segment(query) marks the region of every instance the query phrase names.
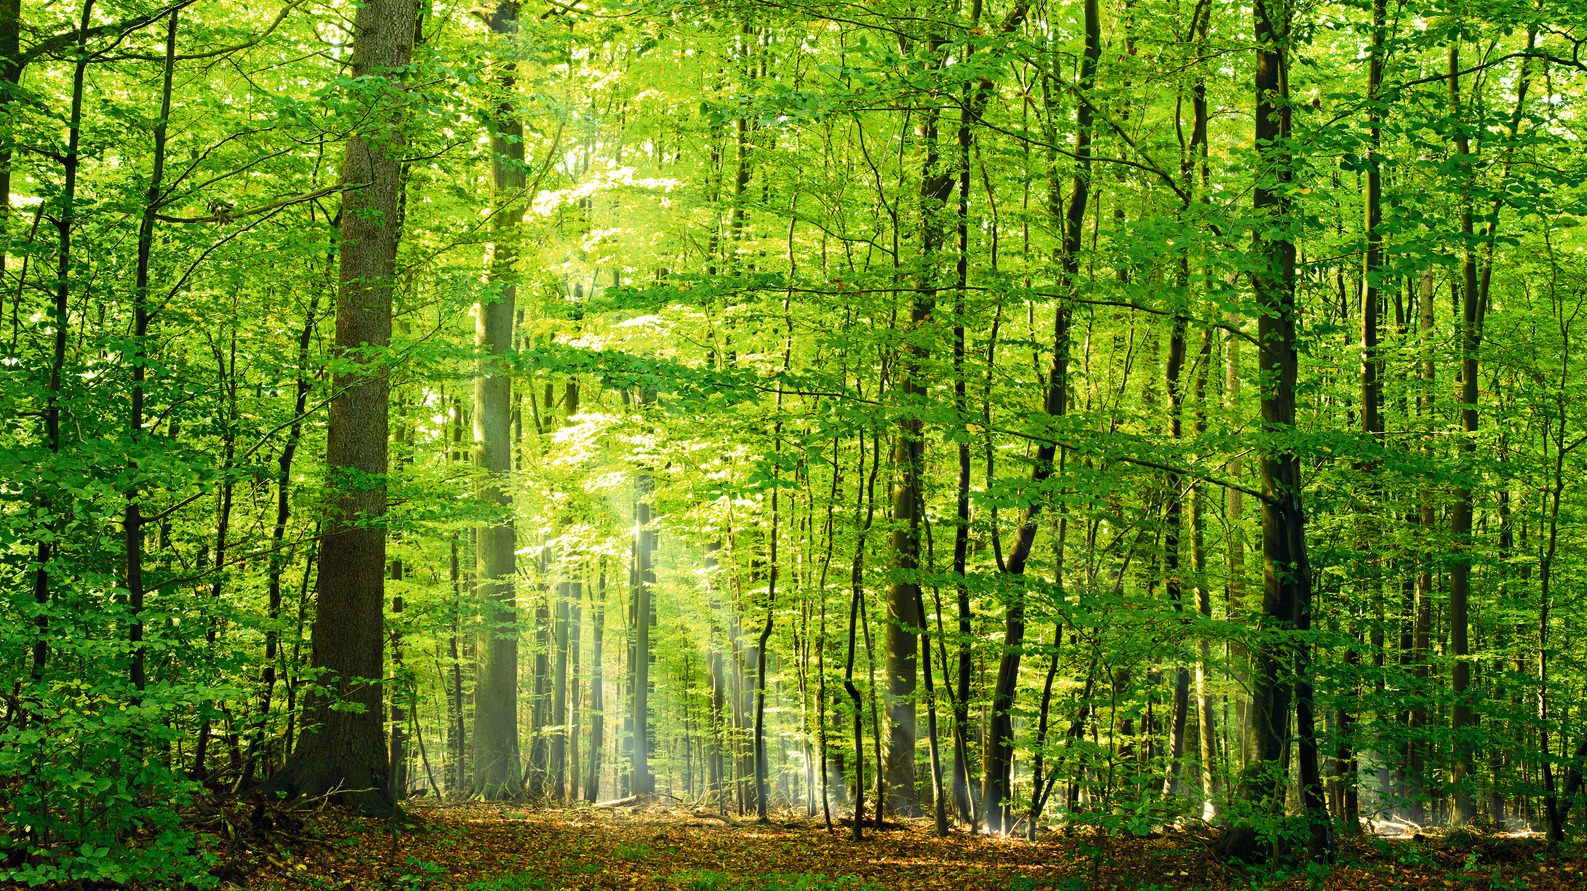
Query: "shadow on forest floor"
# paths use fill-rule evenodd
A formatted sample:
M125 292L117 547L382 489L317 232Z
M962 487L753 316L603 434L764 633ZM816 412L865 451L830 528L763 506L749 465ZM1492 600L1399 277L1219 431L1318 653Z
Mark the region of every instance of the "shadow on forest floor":
M956 832L944 839L934 838L925 819L852 843L845 828L829 834L822 822L784 815L763 826L677 806L541 808L509 803L437 803L420 801L410 807L406 825L329 810L309 813L243 808L234 815L209 815L209 831L229 842L221 873L231 886L260 891L293 889L429 891L529 891L533 889L644 889L648 891L878 891L882 889L997 889L1001 891L1172 891L1242 889L1577 889L1587 888L1587 852L1573 846L1549 851L1539 839L1458 831L1442 836L1407 838L1360 837L1343 840L1334 864L1296 864L1284 870L1253 871L1226 864L1210 853L1211 833L1201 828L1142 837L1100 837L1090 831L1050 833L1033 844Z

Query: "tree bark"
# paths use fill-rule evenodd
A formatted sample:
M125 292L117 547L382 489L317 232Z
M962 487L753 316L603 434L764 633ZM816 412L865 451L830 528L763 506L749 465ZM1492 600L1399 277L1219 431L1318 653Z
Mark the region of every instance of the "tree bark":
M1477 723L1472 701L1469 632L1469 603L1473 514L1473 492L1468 485L1455 486L1450 509L1450 529L1456 551L1450 558L1448 614L1452 663L1451 690L1454 701L1451 713L1451 737L1454 749L1450 763L1454 824L1470 823L1477 816L1471 787L1475 758L1469 738ZM1461 269L1461 321L1457 335L1461 371L1460 387L1461 453L1469 459L1477 448L1473 437L1478 427L1478 349L1481 337L1476 253L1472 210L1469 199L1460 210L1460 226L1465 245ZM1448 50L1448 85L1450 106L1458 113L1460 106L1460 52L1458 40ZM1456 137L1456 152L1464 159L1470 159L1470 144L1462 123Z
M551 710L549 726L544 729L550 734L548 793L552 801L564 801L567 787L567 753L569 654L572 584L566 580L557 584L554 611L554 628L553 635L555 650ZM565 565L558 570L566 574L567 569Z
M655 543L650 502L652 483L647 471L640 470L636 480L635 528L637 533L633 620L635 637L632 672L632 742L630 772L630 792L634 795L654 794L654 778L650 768L651 740L649 694L652 639L651 634L652 592L655 579L652 566ZM654 393L641 393L640 403L645 406L654 400Z
M1461 373L1460 381L1461 455L1469 462L1475 459L1477 447L1475 436L1479 426L1479 356L1489 298L1496 232L1513 154L1513 141L1518 132L1529 88L1529 72L1523 58L1518 77L1516 101L1508 126L1511 143L1507 148L1481 240L1475 235L1473 184L1468 182L1460 213L1461 242L1464 246L1460 279L1461 321L1457 334ZM1470 574L1475 555L1473 533L1474 494L1470 486L1461 485L1454 488L1449 520L1455 550L1450 559L1449 627L1452 662L1451 684L1454 703L1451 714L1453 809L1452 818L1456 824L1469 822L1477 816L1471 787L1475 768L1475 752L1471 739L1477 727L1475 703L1480 693L1472 688L1469 631ZM1465 170L1476 171L1478 160L1471 147L1468 131L1472 126L1461 107L1459 39L1449 47L1447 81L1450 105L1456 121L1455 149ZM1479 276L1478 243L1485 246L1486 256ZM1530 30L1526 48L1530 53L1538 32Z
M315 588L317 608L311 634L316 682L324 688L307 698L302 732L292 757L265 787L309 797L332 793L333 800L373 812L390 812L394 806L388 789L388 759L381 719L385 554L385 528L389 380L384 366L391 333L391 306L396 256L407 95L400 85L410 60L417 9L415 0L369 0L356 10L351 75L363 90L356 98L371 126L348 137L342 176L341 250L336 320L336 353L345 365L334 377L327 431L328 485L336 495L320 543L320 566Z
M585 777L584 798L591 804L598 802L605 717L603 668L606 601L605 569L603 562L597 580L598 599L592 595L591 606L592 619L591 694L590 708L591 725L588 767Z
M1295 247L1289 232L1291 208L1288 192L1293 176L1286 49L1291 11L1287 3L1258 0L1253 11L1257 47L1255 139L1259 168L1253 206L1261 221L1253 236L1252 286L1258 305L1258 343L1264 444L1260 448L1263 503L1263 629L1281 636L1262 645L1255 654L1250 715L1252 759L1242 775L1238 796L1254 811L1229 820L1217 844L1224 855L1241 859L1258 859L1264 854L1256 823L1282 809L1290 709L1296 708L1302 799L1308 825L1308 847L1320 857L1333 842L1321 793L1310 712L1306 641L1294 638L1292 631L1304 631L1310 620L1310 568L1307 560L1299 460L1285 441L1294 435L1298 361L1295 295Z
M765 709L769 639L773 634L779 566L780 493L777 486L778 472L774 467L771 503L768 580L765 618L756 649L757 661L754 724L754 770L757 818L761 822L768 822L769 796L768 774L769 770L765 739ZM781 454L781 419L775 423L773 454ZM780 412L782 395L780 385L776 399Z
M483 473L481 497L496 511L496 517L478 531L476 571L485 619L479 642L479 668L475 699L474 793L485 798L503 798L517 793L523 782L517 716L518 633L516 587L516 538L508 478L512 469L512 418L511 385L503 357L512 347L517 285L515 270L517 229L523 214L521 199L525 184L523 129L514 105L515 62L504 62L498 85L502 93L491 120L492 200L490 279L496 293L476 306L476 343L480 354L474 386L474 423L479 465ZM519 10L517 0L503 0L487 20L511 60L515 52Z
M850 598L844 685L852 710L851 718L852 740L855 759L855 780L851 840L863 840L865 785L864 771L866 762L863 735L863 706L861 694L854 680L854 674L864 594L864 567L865 545L873 520L875 508L874 488L880 461L879 434L873 442L872 459L868 484L865 465L865 440L863 430L858 438L859 460L856 472L856 492L855 523L859 531L850 573Z
M133 655L128 675L136 696L140 699L147 683L143 612L146 592L143 574L144 525L146 521L140 500L138 457L146 445L144 434L147 367L149 362L150 275L155 229L155 215L160 203L166 157L167 127L172 99L178 13L171 12L167 28L160 114L154 130L152 169L140 223L133 300L133 331L127 358L131 368L129 400L128 436L131 455L123 516L125 575L129 612L128 640ZM6 168L0 190L0 201L9 203L9 157L0 157L0 167ZM14 27L0 27L0 48L9 45L15 53ZM4 234L4 221L0 218L0 239Z
M915 753L918 730L916 697L918 636L925 619L917 613L921 541L921 516L925 445L919 412L927 393L924 377L929 351L926 343L933 320L937 289L936 276L943 235L942 217L955 180L940 164L938 120L940 109L928 108L916 134L924 149L919 194L921 271L912 293L906 346L902 350L897 386L899 416L893 445L892 532L890 539L893 578L887 595L886 654L888 746L884 773L887 790L887 810L910 817L920 813L915 784ZM934 56L938 42L932 38L927 53Z

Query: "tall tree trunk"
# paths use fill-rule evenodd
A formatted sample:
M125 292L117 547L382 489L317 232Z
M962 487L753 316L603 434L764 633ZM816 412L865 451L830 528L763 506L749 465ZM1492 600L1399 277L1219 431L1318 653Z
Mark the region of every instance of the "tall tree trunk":
M1310 620L1311 579L1307 556L1298 458L1288 446L1264 444L1261 450L1264 580L1262 626L1288 638L1264 643L1256 652L1250 713L1253 757L1242 776L1239 796L1257 811L1226 823L1218 848L1227 856L1252 860L1262 855L1256 822L1282 808L1290 710L1296 708L1302 798L1309 825L1308 847L1319 857L1331 843L1312 734L1306 644L1289 631L1304 632ZM1292 224L1288 190L1293 178L1286 48L1291 10L1287 2L1258 1L1254 8L1254 29L1257 46L1255 139L1259 168L1253 207L1262 221L1253 235L1252 287L1258 304L1258 349L1262 376L1261 408L1265 436L1285 441L1293 436L1298 365L1295 294L1295 248L1289 228Z
M1217 814L1221 796L1219 772L1216 762L1217 746L1215 698L1211 691L1212 652L1208 634L1197 634L1194 678L1197 698L1197 717L1203 817L1208 820ZM1185 194L1181 208L1188 210L1196 200L1204 202L1210 189L1208 134L1209 113L1204 69L1198 68L1190 92L1192 123L1189 139L1182 141L1181 174ZM1212 618L1212 597L1207 585L1204 522L1205 494L1201 482L1192 481L1184 494L1184 524L1190 540L1190 562L1195 610L1204 619ZM1213 356L1211 328L1204 333L1198 357L1193 396L1195 411L1193 427L1198 438L1207 432L1206 386ZM1212 9L1211 0L1197 0L1187 38L1199 54L1205 53ZM1188 306L1192 303L1191 273L1193 257L1189 251L1181 258L1180 278Z
M553 638L555 649L550 721L545 729L550 735L548 794L553 801L565 801L567 782L568 675L569 661L569 631L571 613L572 585L567 581L558 582L556 590ZM559 563L559 573L568 573L567 565Z
M532 688L529 710L530 743L523 785L529 798L535 801L544 798L549 771L549 738L546 729L550 723L552 675L553 671L553 623L550 606L551 588L547 581L550 577L552 558L550 547L543 542L536 556L536 573L539 579L534 588ZM548 431L541 429L542 436Z
M238 350L237 328L233 325L229 331L228 348L225 352L212 344L219 384L225 406L220 449L222 480L216 502L214 529L214 544L208 564L211 569L210 596L216 614L205 626L205 643L212 647L216 643L221 624L218 607L225 588L230 525L234 504L236 478L231 472L235 462L239 414L237 366ZM194 772L200 776L207 776L208 745L212 737L212 720L207 716L201 721L194 748ZM224 716L228 712L222 704L219 709Z
M1477 446L1479 387L1479 355L1489 297L1496 233L1513 155L1514 139L1518 132L1529 89L1529 71L1523 57L1517 81L1516 101L1508 126L1510 141L1506 146L1498 183L1491 188L1494 196L1481 239L1475 237L1473 182L1467 183L1460 213L1461 242L1464 246L1461 268L1461 319L1457 339L1461 371L1460 383L1461 455L1468 461L1474 460ZM1451 684L1454 703L1451 714L1451 736L1455 746L1451 762L1451 782L1453 786L1453 821L1458 824L1469 822L1477 815L1471 791L1476 759L1472 740L1477 724L1474 702L1480 693L1472 689L1469 632L1470 573L1475 554L1473 531L1474 493L1469 485L1454 488L1450 510L1450 527L1456 551L1450 559L1449 594L1450 653L1453 658ZM1447 84L1451 109L1456 118L1456 152L1469 176L1476 176L1477 162L1469 140L1470 124L1461 104L1459 39L1449 47ZM1486 257L1479 276L1478 245L1485 247ZM1528 31L1527 52L1533 49L1537 32Z
M1471 675L1469 633L1469 599L1472 552L1473 492L1468 485L1455 486L1449 515L1455 553L1450 562L1448 611L1452 665L1451 691L1454 699L1451 715L1453 821L1457 824L1469 823L1476 815L1471 786L1474 772L1474 752L1469 738L1475 727L1475 714L1470 697ZM1461 319L1457 339L1460 362L1460 426L1465 435L1460 441L1460 452L1469 459L1476 451L1475 433L1478 426L1478 349L1481 339L1476 250L1472 209L1469 199L1460 210L1460 229L1465 246L1461 268ZM1448 51L1448 88L1450 105L1457 114L1460 107L1460 51L1458 39ZM1470 142L1462 123L1456 137L1457 154L1463 159L1471 158Z
M0 243L7 243L9 239L11 181L12 177L13 137L10 130L11 106L15 99L23 68L20 39L23 26L21 0L0 0L0 122L4 130L0 130ZM0 251L0 278L6 273L6 251Z
M1417 554L1420 565L1412 583L1401 642L1401 662L1411 675L1413 695L1405 716L1406 741L1399 755L1404 813L1417 824L1426 822L1424 804L1428 792L1423 735L1428 722L1426 685L1429 673L1426 657L1430 643L1434 578L1432 553ZM1417 301L1420 394L1416 401L1417 418L1424 431L1431 431L1437 363L1433 339L1436 326L1434 277L1431 269L1423 268L1419 282ZM1432 484L1424 484L1418 489L1418 502L1411 514L1424 536L1434 528L1436 521L1435 491ZM1424 436L1421 450L1426 460L1432 460L1430 437Z
M933 808L934 834L939 837L947 837L949 831L948 814L948 801L943 784L934 682L931 666L929 630L923 619L920 638L920 651L925 657L923 664L923 676L927 709L927 719L930 775L933 794ZM917 613L924 617L924 600L917 600Z
M754 772L756 788L757 819L761 822L768 821L769 792L767 755L765 740L765 710L768 651L769 640L773 632L779 571L779 541L780 507L777 468L773 468L772 481L768 578L765 620L756 646L757 664L754 723ZM781 454L781 419L774 426L774 454ZM777 396L779 412L782 398L780 385Z
M1386 21L1386 0L1373 0L1368 73L1368 131L1366 183L1363 225L1365 241L1361 280L1359 393L1361 433L1377 442L1383 435L1381 367L1379 337L1383 266L1381 135L1380 91L1382 86ZM1353 732L1355 717L1352 709L1356 696L1339 696L1335 720L1336 745L1334 765L1335 814L1342 833L1360 832L1357 762ZM1361 522L1358 534L1362 543L1359 576L1363 603L1381 603L1382 587L1378 561L1370 553L1378 533L1372 518L1376 511L1370 510ZM1381 500L1371 481L1377 478L1378 461L1372 458L1357 465L1368 482L1367 502L1375 506ZM1354 666L1360 661L1356 648L1348 643L1344 658L1347 665Z
M758 660L755 696L754 747L757 817L760 822L767 822L769 802L768 764L765 740L765 706L769 641L774 629L777 588L780 570L779 550L780 538L780 469L774 465L772 472L770 532L768 552L768 577L765 620L758 641L756 651ZM782 447L782 417L783 391L780 382L776 389L775 404L776 419L773 426L773 456L780 458ZM788 371L791 356L793 328L786 298L783 305L787 333L785 343L783 370Z
M888 747L884 773L887 790L887 810L910 816L920 814L915 785L915 754L918 729L916 696L918 636L925 618L917 613L921 543L921 517L925 446L919 408L926 396L925 365L929 357L928 340L936 302L937 270L943 237L943 213L952 194L954 176L941 166L938 123L941 110L932 106L917 127L917 137L924 149L919 192L921 270L912 293L909 320L896 386L899 413L893 447L892 532L890 539L893 579L887 593L886 654ZM928 57L936 54L938 42L933 37L927 49Z
M402 679L404 653L402 635L397 625L404 610L404 600L400 593L392 597L393 627L390 634L392 661L392 687L390 691L390 716L389 757L391 768L390 793L394 801L399 802L405 799L408 785L407 758L407 730L411 716L407 707L410 692ZM392 560L391 565L390 580L399 584L403 581L405 569L401 560Z
M589 710L591 721L590 743L584 795L586 801L592 804L598 802L601 767L601 756L605 718L603 665L604 661L604 637L606 613L606 586L605 565L603 560L598 572L596 592L592 592L591 611L593 621L591 665L591 698Z
M335 348L346 369L335 374L327 428L328 486L335 495L321 540L316 592L317 609L311 632L317 682L325 689L306 700L302 733L292 757L265 787L306 796L330 795L334 800L375 812L389 812L393 806L387 780L389 768L381 719L385 554L385 528L389 382L381 354L389 344L401 189L401 170L408 95L400 85L411 55L417 8L415 0L369 0L356 11L351 75L362 91L355 97L369 126L349 135L342 175L341 249Z
M265 751L268 724L277 676L280 634L277 628L283 607L282 577L288 564L285 536L291 513L291 472L302 431L302 421L312 383L309 374L309 350L318 316L319 290L313 290L305 313L304 324L297 337L295 396L292 410L294 419L277 460L276 479L276 509L271 531L271 544L267 567L268 618L270 623L265 636L264 659L254 733L250 746L250 755L260 755L270 762L269 752ZM248 781L251 785L254 759L250 758Z
M1182 622L1184 609L1183 582L1180 572L1184 503L1191 496L1179 494L1185 490L1183 474L1171 471L1167 476L1168 502L1164 526L1163 549L1165 592L1174 611ZM1190 669L1182 663L1176 667L1170 727L1168 772L1163 785L1164 795L1179 796L1189 707ZM1165 373L1171 437L1176 441L1183 439L1183 386L1181 378L1185 363L1187 316L1175 315L1171 326L1169 352Z
M654 778L650 768L650 752L651 740L649 694L652 641L651 631L652 597L654 574L652 566L655 543L650 500L652 484L648 471L641 470L636 477L635 529L637 534L633 608L634 640L632 679L632 741L630 775L630 792L634 795L647 795L655 793ZM647 405L654 401L654 394L647 391L640 396L640 405Z
M453 768L448 781L453 790L471 789L466 744L468 714L466 706L463 676L463 655L460 651L460 640L463 636L463 606L476 602L472 582L465 597L464 577L460 534L454 530L449 541L449 575L451 594L447 640L447 653L449 661L448 742ZM462 463L470 457L462 444L466 425L462 399L455 395L451 401L449 462Z
M851 837L855 842L863 839L865 784L864 772L866 763L863 735L863 706L861 694L854 680L854 674L864 594L864 567L865 545L873 520L875 507L874 488L881 459L879 437L873 441L872 459L868 483L865 465L865 439L863 430L858 439L859 462L856 472L856 493L855 522L859 532L851 565L849 613L844 685L852 710L852 739L855 762L855 790Z
M487 798L503 798L517 793L522 784L517 713L518 635L516 584L516 539L509 479L512 468L512 417L511 384L504 358L513 345L516 293L517 228L521 220L526 179L523 128L514 104L515 62L503 62L498 87L502 93L491 120L492 198L490 277L495 292L476 306L476 342L480 356L474 387L474 426L480 466L483 475L481 496L497 513L478 533L476 571L484 618L479 644L479 676L476 684L474 726L475 794ZM492 31L500 37L509 59L515 51L519 11L517 0L503 0L488 19Z
M1227 533L1226 555L1227 567L1225 587L1226 611L1231 621L1240 621L1245 615L1246 574L1245 504L1243 491L1232 485L1224 490L1224 522ZM1238 735L1229 741L1236 772L1244 769L1251 757L1249 678L1250 653L1244 641L1232 639L1227 644L1227 660L1232 681L1234 714L1232 732ZM1233 332L1224 340L1224 404L1227 409L1238 410L1242 391L1241 336ZM1244 460L1237 452L1225 463L1225 471L1231 480L1240 480L1244 474ZM1238 326L1238 319L1230 312L1230 327Z
M60 158L63 175L54 218L58 236L52 310L52 348L49 379L44 411L45 447L53 459L62 452L61 413L70 308L73 228L76 220L76 199L86 73L91 56L86 47L95 0L84 0L76 41L79 57L73 69L72 96L65 153ZM34 499L39 516L48 518L35 543L32 588L37 614L33 621L34 638L31 647L30 679L35 682L43 681L48 654L49 608L52 588L51 563L56 553L56 539L64 510L63 495L46 485L39 488ZM12 72L20 77L20 64ZM9 193L4 197L9 208Z
M721 548L721 541L713 541L707 545L703 562L707 598L712 614L711 640L708 656L708 669L711 680L711 703L705 731L707 783L706 795L709 800L720 802L725 800L726 780L724 765L724 751L727 746L724 712L728 698L725 662L725 633L716 617L721 615L723 607L716 576L719 563L716 554Z
M1555 296L1555 313L1566 348L1561 361L1561 374L1556 386L1552 418L1545 417L1543 434L1545 449L1552 445L1551 468L1551 484L1546 495L1546 536L1543 553L1538 566L1539 596L1536 667L1538 683L1535 699L1538 722L1539 757L1543 788L1543 808L1548 840L1552 844L1564 841L1564 813L1557 793L1551 754L1549 675L1549 643L1553 572L1558 546L1559 521L1563 493L1567 483L1565 464L1567 453L1587 441L1586 436L1567 443L1566 431L1567 425L1566 387L1570 369L1569 333L1566 311Z
M138 458L146 444L144 438L146 383L149 354L148 332L150 321L149 289L156 216L160 203L166 157L167 127L172 99L178 13L171 12L167 28L160 114L154 130L152 170L139 229L133 300L133 332L127 356L131 371L128 435L131 455L123 518L125 575L129 612L128 642L132 651L129 680L140 700L147 682L143 613L146 590L143 575L144 525L150 519L143 515L140 498ZM0 28L0 44L14 44L14 34L4 34L10 28ZM9 172L7 168L0 199L9 202ZM0 158L0 166L8 167L10 158ZM0 221L0 239L4 234L3 221Z
M1006 833L1014 827L1007 805L1012 794L1013 735L1013 708L1025 631L1023 595L1015 594L1006 607L1002 650L988 714L983 761L983 816L989 833ZM1064 293L1072 294L1079 285L1079 260L1085 216L1091 189L1091 150L1094 110L1089 98L1101 53L1100 11L1097 0L1084 0L1085 44L1077 86L1080 99L1076 113L1075 167L1067 206L1059 222L1063 230L1059 258ZM1045 391L1044 410L1050 417L1061 417L1067 411L1070 326L1070 307L1063 296L1054 309L1053 344ZM1010 582L1023 574L1035 539L1042 502L1033 500L1023 511L1015 544L1003 567ZM1031 473L1031 491L1038 491L1054 471L1057 443L1043 441L1038 447ZM1058 216L1057 170L1052 171L1049 207Z
M583 575L585 567L580 565L580 579L569 583L570 614L568 636L569 667L568 672L568 696L566 726L566 736L567 786L564 800L570 802L580 797L580 733L582 716L581 709L581 679Z
M1205 633L1198 636L1195 677L1198 706L1199 753L1201 764L1203 819L1211 819L1219 813L1222 793L1217 757L1216 698L1211 689L1212 653L1211 641ZM1212 618L1212 596L1208 586L1204 534L1204 492L1200 483L1192 483L1187 495L1186 524L1191 543L1191 574L1195 581L1194 590L1195 608L1204 621ZM1212 333L1209 328L1204 334L1195 384L1194 400L1196 404L1195 431L1198 437L1206 433L1206 383L1212 356Z
M405 668L404 634L401 616L405 608L402 585L408 568L400 558L390 561L390 580L397 584L392 600L392 621L388 630L391 647L391 683L388 692L390 704L390 741L391 787L393 799L399 803L406 798L409 785L410 727L418 727L416 679ZM410 399L400 397L396 400L398 419L395 441L399 452L392 461L406 470L413 463L414 425L414 405ZM405 335L409 330L405 323L399 330Z

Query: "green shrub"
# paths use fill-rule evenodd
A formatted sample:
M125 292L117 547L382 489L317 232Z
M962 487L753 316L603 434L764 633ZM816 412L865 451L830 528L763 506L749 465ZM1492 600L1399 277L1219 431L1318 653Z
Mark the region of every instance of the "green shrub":
M87 883L213 886L217 881L209 873L216 861L181 824L177 808L198 794L200 787L168 763L162 753L175 746L169 715L188 707L190 690L152 685L135 698L122 684L101 679L97 685L73 680L33 685L24 713L0 730L0 830L20 865L0 869L0 880L30 885Z

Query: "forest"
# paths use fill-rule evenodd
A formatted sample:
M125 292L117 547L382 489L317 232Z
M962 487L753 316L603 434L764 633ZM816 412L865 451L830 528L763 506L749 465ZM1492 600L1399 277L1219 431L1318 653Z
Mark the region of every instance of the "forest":
M416 799L549 806L680 800L738 824L794 813L858 842L894 819L949 833L1034 839L1056 827L1123 839L1193 824L1227 862L1323 857L1358 833L1474 826L1567 842L1587 825L1587 494L1587 354L1587 7L1576 0L538 0L0 0L0 667L0 882L214 884L215 841L191 817L204 801L333 805L388 818Z

